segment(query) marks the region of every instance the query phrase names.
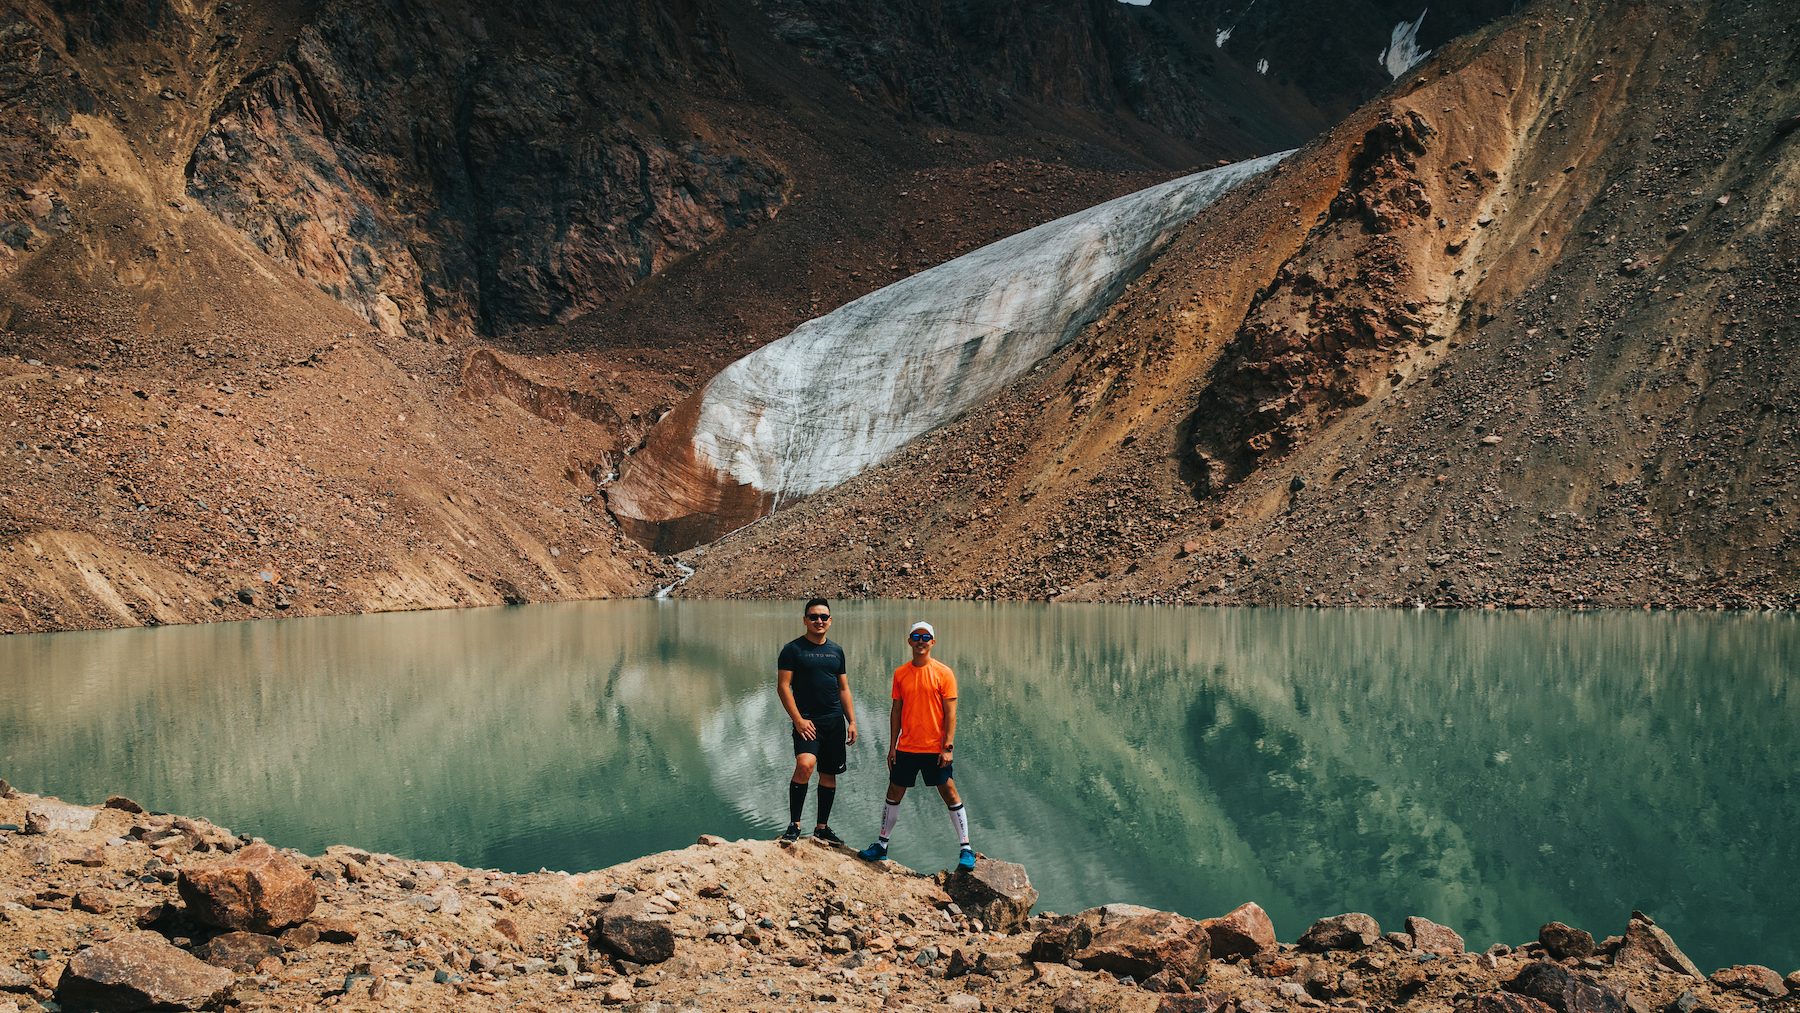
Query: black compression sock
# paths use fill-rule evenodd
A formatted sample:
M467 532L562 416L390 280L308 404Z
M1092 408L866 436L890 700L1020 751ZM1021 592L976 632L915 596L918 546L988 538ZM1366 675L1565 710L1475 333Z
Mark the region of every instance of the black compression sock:
M828 824L830 814L835 798L836 787L828 787L821 784L817 790L817 824L823 826Z
M806 782L790 782L789 794L790 823L799 824L808 786Z

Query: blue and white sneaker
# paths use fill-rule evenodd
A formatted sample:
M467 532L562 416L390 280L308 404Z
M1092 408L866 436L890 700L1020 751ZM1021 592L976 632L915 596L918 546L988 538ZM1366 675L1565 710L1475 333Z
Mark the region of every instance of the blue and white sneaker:
M859 858L872 862L886 860L889 848L878 841L857 853Z
M959 871L972 871L976 865L976 857L972 846L963 846L960 851L957 867Z

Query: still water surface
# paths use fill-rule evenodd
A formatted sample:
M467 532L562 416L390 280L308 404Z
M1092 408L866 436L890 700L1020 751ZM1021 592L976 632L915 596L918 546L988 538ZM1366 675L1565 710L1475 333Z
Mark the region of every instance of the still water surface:
M1050 911L1128 900L1204 917L1256 899L1290 940L1318 916L1361 909L1393 929L1414 913L1456 927L1473 947L1526 941L1550 918L1614 934L1634 907L1652 913L1705 969L1740 962L1800 967L1800 795L1796 791L1800 624L1793 617L1546 613L1468 614L839 602L832 636L846 648L865 740L853 748L832 825L857 847L873 837L883 788L887 683L911 619L930 618L962 687L957 769L978 849L1025 864ZM628 601L0 638L0 774L26 790L92 803L116 792L314 853L331 843L508 870L591 869L692 842L699 833L773 837L784 823L791 752L772 677L778 646L800 632L798 603ZM934 793L914 790L895 836L893 858L921 870L954 860L952 832Z

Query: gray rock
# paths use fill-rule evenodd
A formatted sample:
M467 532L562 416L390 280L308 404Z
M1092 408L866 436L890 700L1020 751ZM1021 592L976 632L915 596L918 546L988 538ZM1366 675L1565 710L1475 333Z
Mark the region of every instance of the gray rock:
M78 952L70 961L55 992L58 1002L66 1009L92 1010L98 1013L152 1009L167 1010L196 1010L224 1001L233 986L233 973L210 965L177 948L155 932L134 932Z
M663 914L651 911L646 902L637 896L621 894L621 898L599 910L593 917L589 935L590 946L637 964L654 964L670 959L674 953L674 935Z
M1038 892L1033 888L1023 867L1014 863L979 858L973 871L958 871L948 878L945 888L955 903L990 929L1011 934L1021 931L1029 920L1031 910L1038 898Z
M1352 912L1317 920L1297 942L1298 948L1317 951L1365 949L1381 937L1381 930L1375 919L1367 914Z
M41 799L28 804L24 830L25 834L43 834L55 832L82 832L91 829L98 814L96 810L67 804L54 799Z
M1715 986L1726 990L1743 992L1770 998L1778 998L1786 995L1790 990L1780 975L1772 969L1761 965L1736 965L1715 971L1710 980Z

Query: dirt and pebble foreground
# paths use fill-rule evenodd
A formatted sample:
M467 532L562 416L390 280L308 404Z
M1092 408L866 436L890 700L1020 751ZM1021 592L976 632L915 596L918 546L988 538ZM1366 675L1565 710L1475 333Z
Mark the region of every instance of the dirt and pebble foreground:
M1125 904L1070 915L1030 914L1036 896L1021 867L983 857L974 873L924 875L804 839L794 846L702 836L697 845L593 872L510 874L331 847L320 857L279 850L198 819L150 813L123 797L89 808L15 791L0 780L0 1013L37 1009L447 1010L617 1008L668 1012L814 1008L1262 1013L1297 1009L1447 1011L1462 1013L1735 1013L1800 1009L1800 974L1742 965L1703 976L1661 929L1634 913L1623 935L1596 942L1587 932L1552 922L1534 942L1470 954L1454 930L1415 916L1395 933L1354 912L1319 920L1293 944L1276 943L1275 928L1254 902L1205 922Z

